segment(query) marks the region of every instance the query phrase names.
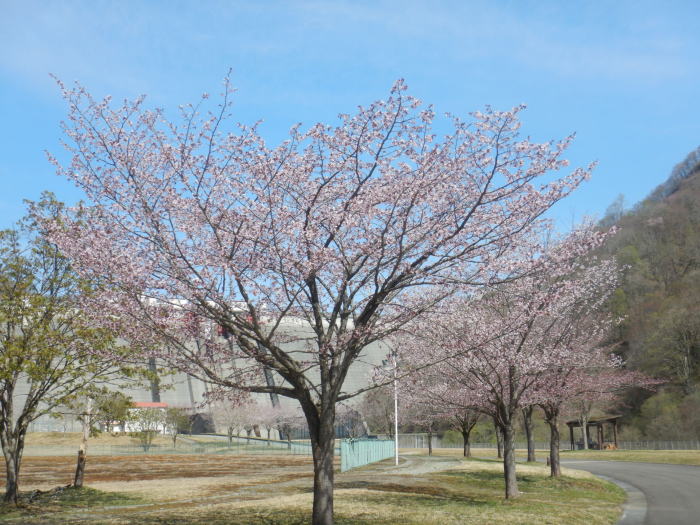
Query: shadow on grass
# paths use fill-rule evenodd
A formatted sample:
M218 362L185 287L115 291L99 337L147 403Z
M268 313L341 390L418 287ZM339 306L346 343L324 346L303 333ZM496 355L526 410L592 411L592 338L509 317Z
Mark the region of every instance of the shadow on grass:
M93 507L116 506L128 506L147 503L142 497L112 492L105 492L87 487L77 488L68 486L66 487L58 487L48 491L33 491L20 493L19 505L0 504L0 521L10 519L16 520L22 518L28 521L32 518L42 518L62 512L72 510L83 510Z
M411 485L394 483L378 482L358 481L354 482L336 482L335 489L363 489L385 493L394 493L395 498L403 498L405 494L411 496L411 501L417 503L426 505L441 504L441 500L452 502L466 503L472 505L485 505L490 503L486 500L452 490L443 484L424 485L420 484ZM399 500L391 501L391 494L379 494L375 496L371 495L362 496L365 500L369 501L373 498L378 499L385 503L398 504Z
M524 474L516 472L519 489L525 492L531 491L570 490L598 490L601 486L601 481L594 479L577 479L564 476L553 478L549 476L533 474ZM504 484L503 473L494 471L477 471L473 472L455 471L448 471L436 474L438 477L451 478L454 482L467 488L476 486L483 488L498 490L503 489Z

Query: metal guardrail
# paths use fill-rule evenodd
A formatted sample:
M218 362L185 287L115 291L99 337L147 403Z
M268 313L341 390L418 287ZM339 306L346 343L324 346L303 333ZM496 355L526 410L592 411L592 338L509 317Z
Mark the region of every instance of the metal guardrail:
M618 449L623 450L700 450L700 440L686 440L682 441L664 440L651 440L647 441L624 441L618 442Z
M351 440L343 440L340 447L341 463L341 472L376 462L393 457L394 453L394 440L379 440L375 439L359 440L353 439Z

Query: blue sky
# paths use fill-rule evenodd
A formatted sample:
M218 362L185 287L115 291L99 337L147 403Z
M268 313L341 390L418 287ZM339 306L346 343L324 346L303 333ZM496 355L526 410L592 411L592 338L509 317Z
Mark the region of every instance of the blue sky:
M578 133L569 154L574 166L599 161L592 180L556 208L554 215L564 225L586 214L601 214L620 192L632 205L664 180L674 165L700 143L700 2L451 1L187 1L60 1L0 0L0 228L7 227L24 214L23 198L36 199L45 188L71 203L81 195L53 172L43 152L62 153L59 123L67 111L49 72L68 82L78 80L96 95L110 94L119 99L145 93L152 104L168 108L197 100L202 92L219 93L222 78L231 67L236 87L235 119L247 124L263 118L262 134L271 142L279 141L293 123L333 122L337 114L385 96L396 78L406 78L411 93L441 110L463 115L489 104L501 110L525 102L523 131L538 141Z

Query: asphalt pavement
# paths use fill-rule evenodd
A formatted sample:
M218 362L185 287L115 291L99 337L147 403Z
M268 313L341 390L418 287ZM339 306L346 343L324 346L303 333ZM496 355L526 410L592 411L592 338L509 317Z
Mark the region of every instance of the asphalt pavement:
M603 461L585 461L562 461L562 465L571 468L585 470L610 479L622 482L620 485L628 491L629 500L619 525L700 525L700 467L695 466L667 464Z

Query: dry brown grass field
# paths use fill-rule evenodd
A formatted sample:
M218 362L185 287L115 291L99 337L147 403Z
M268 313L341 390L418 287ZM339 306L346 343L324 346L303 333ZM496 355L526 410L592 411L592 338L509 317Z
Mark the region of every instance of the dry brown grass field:
M579 450L575 451L568 451L562 452L561 456L562 460L593 460L626 461L659 463L680 464L700 466L700 450L605 450L601 451L595 450Z
M136 493L147 489L149 497L157 493L168 499L189 495L208 485L230 484L235 480L238 485L263 484L283 478L307 477L312 475L310 458L301 456L255 456L210 454L184 455L148 455L111 456L89 456L85 476L85 484L97 489ZM74 457L59 456L41 457L28 457L23 460L20 484L22 490L46 490L59 485L65 485L71 483L75 461ZM4 472L0 477L4 483Z
M66 491L60 496L45 495L20 510L4 508L0 522L31 524L60 523L175 525L273 524L284 525L309 523L313 481L311 459L303 456L208 454L170 455L95 456L88 459L85 482L90 489L80 493ZM556 523L601 525L615 523L625 494L614 487L580 471L568 471L562 480L550 480L543 465L522 465L518 467L522 496L514 501L504 501L501 467L497 462L477 459L466 461L450 453L430 458L408 452L397 470L391 460L336 475L336 515L338 524L391 524L396 523L429 524L467 523L512 524ZM23 492L69 484L74 466L74 457L26 457L20 483Z
M52 446L69 446L74 445L76 448L76 453L81 440L81 433L77 432L32 432L27 434L25 444L29 447ZM89 446L138 445L138 440L126 434L113 435L105 432L89 439ZM153 444L166 446L171 445L172 441L168 436L159 435L154 438ZM188 436L178 436L178 441L187 440Z

